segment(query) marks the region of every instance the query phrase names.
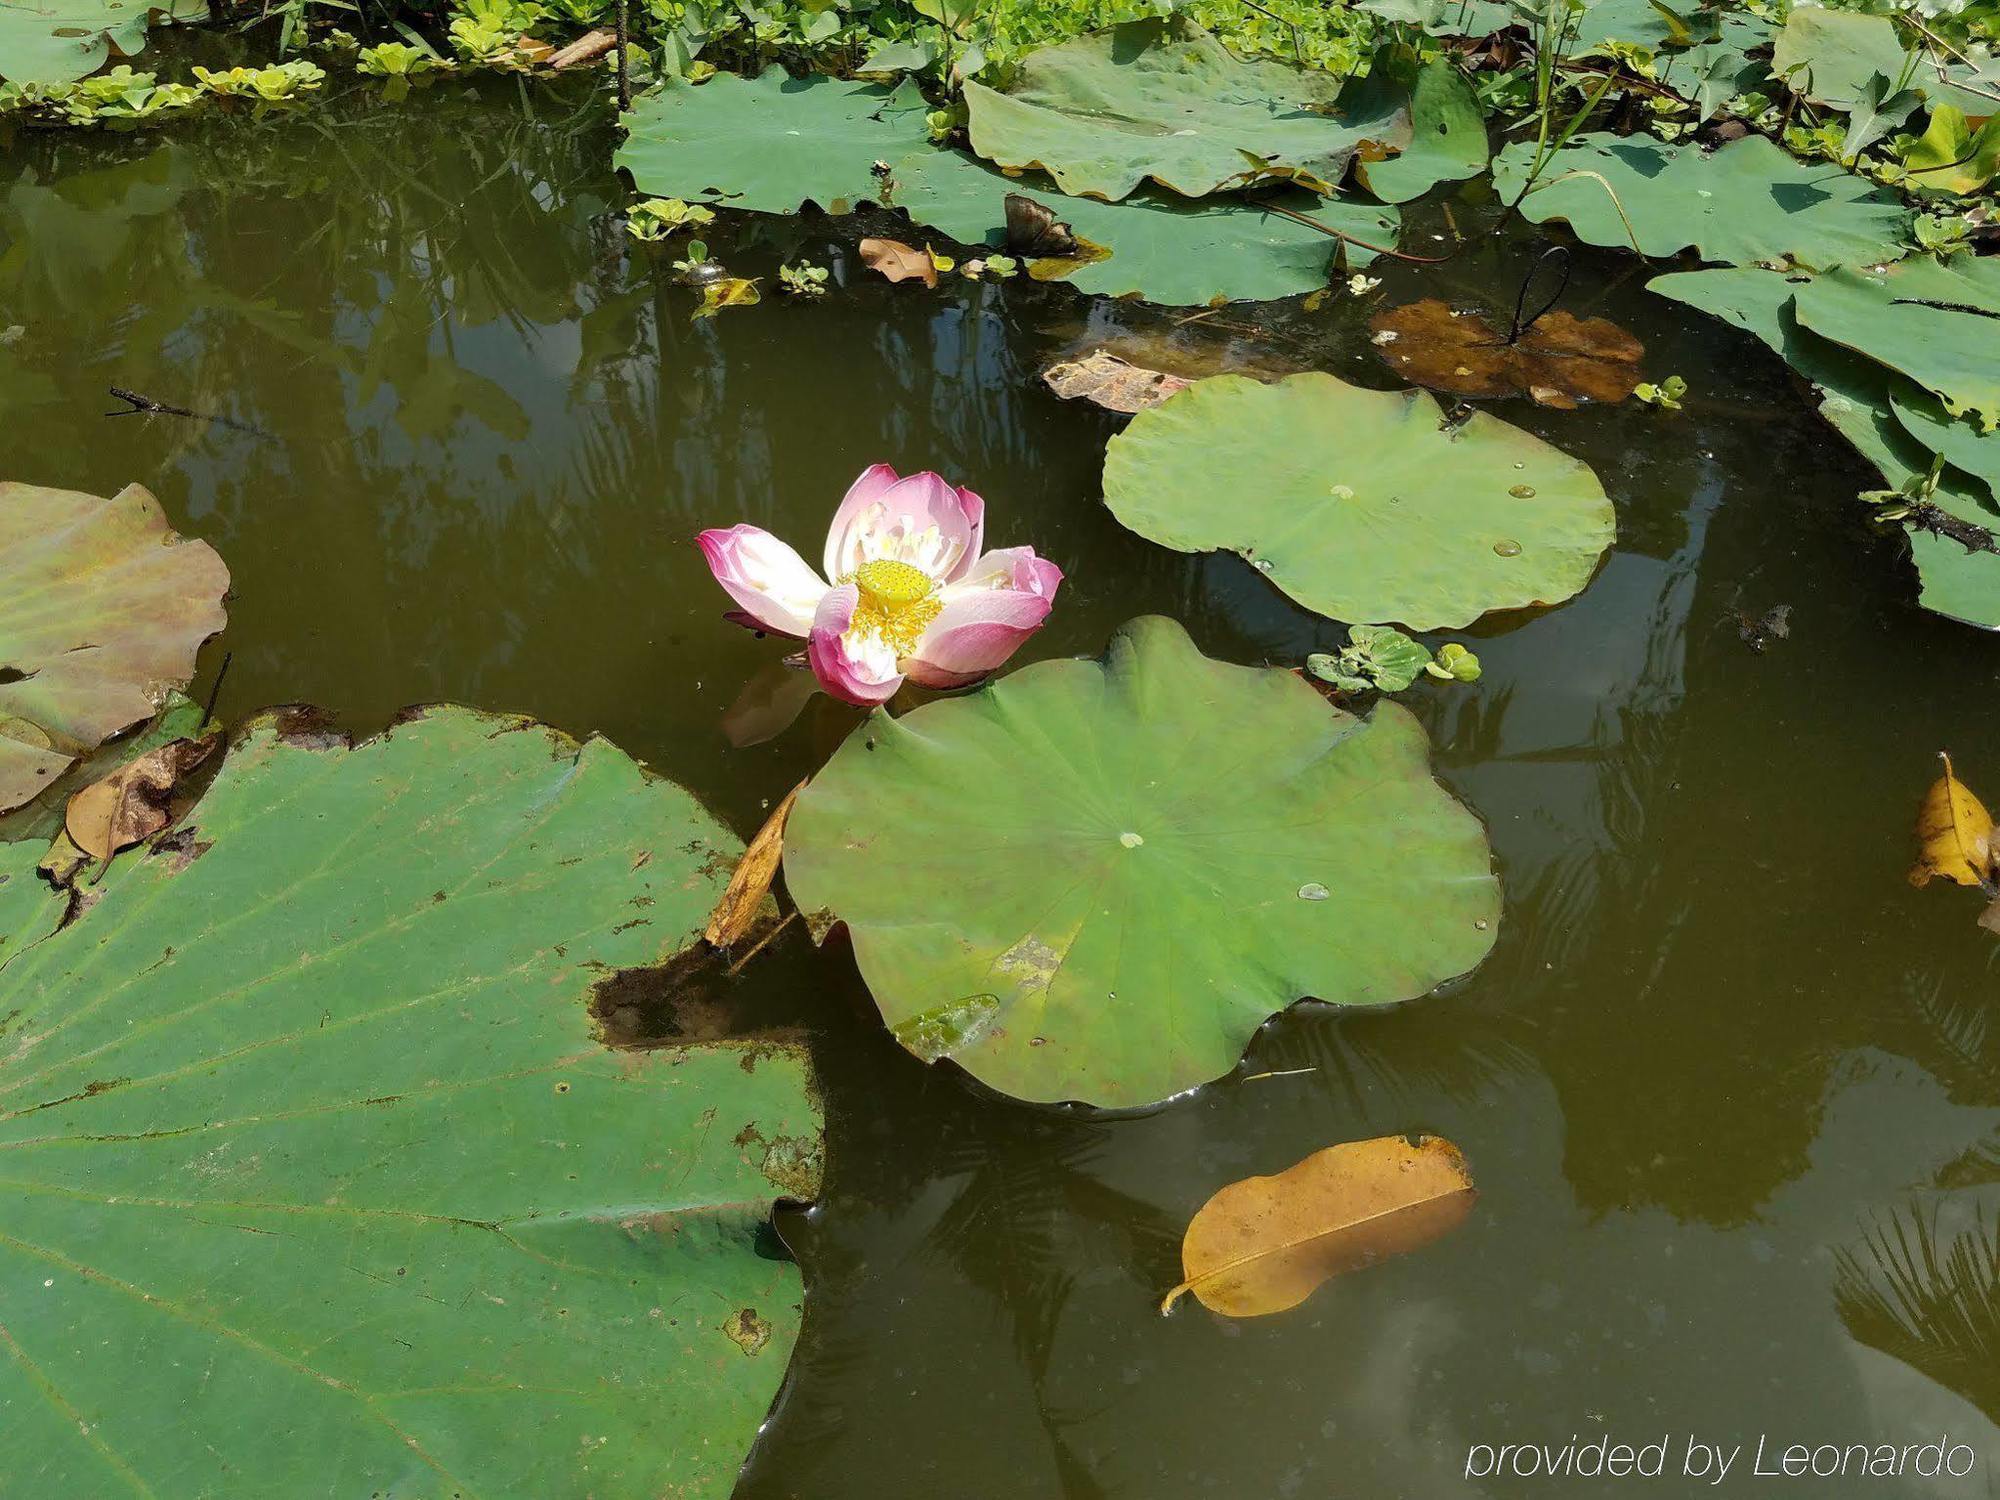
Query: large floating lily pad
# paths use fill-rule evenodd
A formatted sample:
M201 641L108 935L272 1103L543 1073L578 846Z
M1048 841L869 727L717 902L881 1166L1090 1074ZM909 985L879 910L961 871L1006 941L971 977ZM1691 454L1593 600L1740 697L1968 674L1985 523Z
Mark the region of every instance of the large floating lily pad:
M2000 431L1982 431L1975 418L1952 416L1937 397L1908 380L1891 377L1887 387L1892 410L1902 428L1926 450L1943 457L1947 463L1984 484L1992 495L2000 498Z
M974 82L965 87L971 145L977 154L1005 168L1041 168L1067 193L1118 201L1149 180L1180 194L1198 197L1243 184L1257 161L1274 172L1336 187L1363 141L1401 148L1411 137L1406 93L1272 60L1239 60L1202 28L1183 17L1141 19L1034 51L1020 61L1018 78L1005 94Z
M0 1406L8 1435L0 1491L43 1496L534 1496L541 1500L724 1497L778 1386L799 1325L799 1272L759 1248L771 1202L814 1190L820 1128L801 1058L791 1047L740 1044L615 1053L592 1036L592 986L688 944L741 847L692 800L599 740L583 746L527 722L447 708L356 747L270 719L251 727L171 843L118 857L75 921L51 931L63 903L35 883L33 845L0 852L0 1325Z
M153 496L137 485L108 498L23 484L0 483L0 813L29 801L74 760L109 736L155 714L169 690L187 685L200 644L224 625L222 601L230 580L222 561L206 543L177 537Z
M1345 200L1325 200L1302 189L1287 189L1250 199L1224 196L1193 202L1149 188L1115 204L1065 196L998 172L959 152L926 150L895 164L893 201L917 221L967 244L1004 245L1006 238L1005 200L1011 193L1033 198L1107 255L1055 265L1061 279L1085 293L1139 298L1166 305L1203 305L1236 300L1273 300L1307 293L1326 284L1330 266L1338 260L1357 269L1377 258L1369 245L1392 247L1400 226L1396 209ZM1288 209L1353 238L1343 240L1279 211Z
M615 157L643 192L780 214L795 213L808 201L832 213L847 213L861 202L882 200L876 161L890 162L926 143L925 102L915 83L906 80L894 89L818 76L795 80L775 64L753 80L721 72L700 86L671 82L639 98L624 120L630 135Z
M1949 415L1970 417L1984 433L2000 427L2000 296L2000 261L1968 256L1942 262L1924 256L1880 269L1845 268L1797 289L1794 304L1800 325L1901 374L1938 397Z
M1079 1099L1110 1108L1148 1104L1223 1074L1269 1015L1306 996L1356 1006L1410 999L1477 964L1492 944L1501 901L1480 824L1429 777L1424 731L1408 712L1384 702L1365 720L1334 709L1292 673L1227 665L1202 657L1176 622L1149 616L1120 629L1103 661L1052 661L1026 667L980 693L865 722L800 797L786 830L785 879L802 909L830 908L851 927L856 957L885 1018L903 1044L926 1058L950 1057L996 1090L1035 1101Z
M1621 137L1602 133L1581 136L1553 155L1536 188L1521 201L1521 212L1534 222L1567 221L1579 238L1596 245L1635 248L1647 257L1668 257L1692 246L1705 260L1750 265L1789 261L1813 267L1894 259L1903 254L1912 217L1892 193L1827 162L1800 162L1763 136L1747 136L1709 153L1696 144L1673 145L1645 136ZM1522 142L1505 150L1496 162L1495 186L1508 200L1521 193L1533 155L1533 142Z
M1370 391L1317 372L1266 384L1240 375L1203 380L1136 419L1108 445L1104 474L1105 501L1120 522L1157 543L1184 551L1228 550L1241 554L1302 606L1329 617L1355 622L1399 622L1418 629L1464 626L1488 611L1561 601L1584 587L1615 534L1614 512L1591 469L1521 430L1480 411L1452 428L1428 393Z
M170 20L203 18L208 13L206 0L0 0L0 79L19 85L65 83L93 73L104 63L113 45L124 57L137 55L145 46L149 22L157 15Z

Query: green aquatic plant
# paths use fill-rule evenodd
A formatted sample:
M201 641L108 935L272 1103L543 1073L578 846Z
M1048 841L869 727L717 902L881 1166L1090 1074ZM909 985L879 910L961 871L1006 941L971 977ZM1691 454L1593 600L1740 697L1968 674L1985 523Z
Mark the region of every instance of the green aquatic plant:
M1412 714L1384 700L1364 719L1334 707L1291 672L1231 665L1203 657L1176 622L1148 616L1118 630L1103 660L1036 662L977 693L863 721L801 795L786 826L786 885L802 910L826 909L848 924L861 973L898 1042L927 1061L947 1056L992 1088L1018 1098L1129 1108L1152 1103L1225 1074L1269 1016L1309 995L1336 1005L1375 1006L1413 998L1482 961L1495 937L1501 898L1480 824L1429 776L1427 737Z
M1642 402L1668 410L1680 410L1688 389L1687 382L1679 375L1669 375L1662 383L1642 382L1633 389L1633 396Z
M15 86L64 84L95 73L114 50L119 57L132 58L143 52L153 23L206 19L209 15L207 0L163 0L137 5L127 0L37 0L33 3L0 3L0 78Z
M829 268L809 263L781 264L778 272L781 291L791 295L807 298L823 297L827 293L830 274Z
M1158 544L1189 552L1233 551L1303 607L1333 619L1396 621L1417 630L1465 626L1488 611L1560 602L1584 588L1615 536L1613 509L1590 468L1484 411L1451 421L1426 391L1370 391L1315 371L1267 383L1236 374L1202 380L1139 415L1107 445L1103 483L1105 502L1119 522Z
M1424 675L1447 681L1474 682L1481 675L1477 657L1461 644L1448 642L1435 657L1426 647L1393 627L1361 625L1349 629L1349 644L1334 653L1316 653L1307 658L1306 671L1348 694L1373 690L1391 694L1403 691Z
M76 904L36 876L37 845L0 846L0 1013L7 1028L0 1258L44 1294L31 1318L8 1320L16 1351L0 1386L50 1493L176 1492L194 1463L223 1471L243 1494L298 1495L337 1477L362 1492L725 1497L767 1412L800 1329L801 1273L769 1247L772 1206L817 1193L822 1127L803 1051L777 1039L619 1050L600 1041L598 1011L658 1004L672 993L658 962L687 955L742 846L693 799L599 739L583 745L531 721L452 708L429 711L353 747L305 713L266 715L245 728L175 836L119 856ZM189 1403L176 1385L125 1380L84 1352L106 1338L203 1372L222 1400ZM81 1407L120 1434L115 1454L67 1414ZM325 1449L282 1438L297 1422L321 1436Z
M355 60L356 70L365 75L390 79L405 79L422 74L450 68L450 63L433 52L401 42L385 42L359 49Z
M627 212L626 231L634 238L651 243L663 241L675 233L708 225L715 221L713 210L678 199L649 198L635 205Z
M295 59L282 64L261 68L237 67L218 73L198 65L193 70L193 76L203 91L221 97L250 98L265 102L287 100L320 88L326 77L324 70L309 61Z

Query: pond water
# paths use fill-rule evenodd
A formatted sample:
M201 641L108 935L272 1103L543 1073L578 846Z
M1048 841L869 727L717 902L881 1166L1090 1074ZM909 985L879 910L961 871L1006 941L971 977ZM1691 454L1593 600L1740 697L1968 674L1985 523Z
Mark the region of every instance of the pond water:
M831 1168L821 1204L781 1222L808 1278L808 1319L789 1384L744 1473L742 1497L1375 1497L1547 1493L1543 1482L1462 1477L1469 1444L1585 1440L1745 1442L1968 1442L1981 1458L1968 1480L1868 1480L1870 1496L2000 1494L2000 1362L1959 1371L1955 1392L1877 1347L1895 1334L1839 1301L1841 1251L1869 1264L1868 1231L1938 1214L1948 1236L2000 1182L2000 968L1971 893L1905 885L1915 804L1947 747L1972 785L2000 786L2000 657L1987 637L1920 611L1901 539L1872 532L1851 497L1874 483L1761 345L1645 291L1631 259L1580 251L1564 306L1618 319L1646 341L1648 374L1689 380L1687 410L1493 408L1596 468L1619 511L1616 553L1572 604L1463 631L1486 666L1478 685L1412 689L1443 780L1487 822L1508 903L1496 952L1470 979L1386 1015L1295 1008L1262 1031L1237 1076L1126 1118L1015 1105L904 1053L882 1029L842 940L817 953L796 927L702 1007L645 1025L789 1024L807 1029L828 1099ZM834 749L855 715L823 697L773 734L780 646L729 626L693 536L747 518L816 551L832 505L866 463L936 469L985 493L994 545L1030 542L1069 575L1054 616L1019 659L1094 653L1132 615L1174 614L1213 657L1288 666L1345 638L1233 557L1183 557L1127 533L1101 507L1097 473L1116 419L1053 399L1035 372L1079 342L1170 339L1188 360L1272 360L1389 388L1357 299L1199 317L1089 302L1057 284L887 286L854 262L854 224L820 219L717 226L709 241L740 275L804 256L835 266L836 294L693 320L666 252L624 234L612 117L587 87L450 82L394 105L363 89L278 120L209 119L146 135L19 135L0 202L0 323L23 330L0 354L0 475L105 494L138 480L232 569L230 620L195 681L227 717L303 699L366 732L408 703L453 699L604 734L704 798L742 834ZM1192 1305L1158 1316L1188 1215L1218 1187L1344 1139L1441 1132L1466 1150L1484 1195L1469 1227L1428 1250L1335 1282L1289 1315L1232 1323ZM1384 301L1432 293L1506 309L1541 240L1523 227L1437 267L1381 266ZM1476 187L1405 236L1419 250L1493 218ZM240 424L107 413L113 385ZM1791 636L1753 651L1737 618L1789 604Z

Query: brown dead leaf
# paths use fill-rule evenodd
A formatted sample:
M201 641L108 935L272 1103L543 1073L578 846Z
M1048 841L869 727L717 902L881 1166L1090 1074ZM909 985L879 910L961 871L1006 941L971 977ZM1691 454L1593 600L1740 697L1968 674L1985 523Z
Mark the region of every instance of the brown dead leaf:
M1466 397L1500 397L1526 393L1541 405L1570 410L1583 401L1614 403L1627 398L1639 382L1643 344L1620 326L1602 318L1579 319L1559 310L1540 316L1513 344L1477 314L1457 311L1437 298L1386 309L1371 320L1377 351L1390 367L1414 384Z
M894 284L909 279L921 280L925 286L934 288L937 284L937 269L928 251L915 249L901 242L878 238L864 238L858 247L862 262Z
M157 833L169 820L169 798L178 781L207 758L221 738L217 733L198 739L174 740L145 754L71 796L65 815L65 830L75 847L99 863Z
M1927 792L1916 819L1920 854L1907 875L1912 886L1923 887L1934 878L1944 878L1960 885L1989 887L2000 846L1996 847L1993 819L1978 798L1957 780L1949 754L1940 752L1943 773Z
M1065 400L1084 399L1108 411L1130 414L1157 405L1192 382L1161 371L1146 369L1099 349L1081 358L1054 363L1042 372L1042 378L1054 394Z
M1163 1313L1190 1290L1209 1310L1238 1318L1281 1312L1301 1303L1328 1278L1425 1245L1462 1224L1477 1197L1466 1163L1456 1147L1442 1138L1391 1136L1329 1147L1274 1176L1248 1178L1222 1188L1192 1217L1183 1242L1184 1281L1165 1296Z
M546 60L547 66L558 70L593 61L610 53L616 44L616 36L613 31L595 28L585 32L582 36L549 55Z
M714 948L729 948L756 926L782 858L784 825L797 798L807 783L802 780L779 804L751 840L728 885L709 918L703 937Z

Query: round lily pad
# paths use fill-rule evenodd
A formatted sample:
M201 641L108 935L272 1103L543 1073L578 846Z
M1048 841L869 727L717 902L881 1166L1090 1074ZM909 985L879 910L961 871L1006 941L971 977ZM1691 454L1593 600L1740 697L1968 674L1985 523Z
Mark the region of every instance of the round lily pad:
M1453 426L1428 393L1365 390L1318 372L1267 383L1236 375L1201 381L1138 417L1109 443L1104 471L1104 499L1119 521L1149 539L1180 551L1237 551L1303 607L1351 622L1398 622L1420 630L1464 626L1488 611L1560 602L1584 587L1616 534L1613 510L1592 470L1520 429L1480 411Z
M1172 16L1136 20L1030 52L1019 61L1016 80L1005 93L970 81L964 88L974 152L1002 167L1045 169L1063 192L1117 201L1148 180L1178 193L1198 197L1243 184L1262 171L1336 187L1363 141L1399 150L1412 139L1408 91L1271 60L1240 60L1192 20Z
M1423 728L1393 703L1362 719L1334 708L1291 672L1227 665L1202 656L1175 621L1148 616L1120 629L1103 660L1038 662L975 694L864 722L800 796L787 827L784 873L802 909L829 909L849 925L859 966L893 1034L920 1057L949 1057L991 1087L1018 1098L1126 1107L1154 1102L1227 1072L1268 1016L1307 996L1349 1006L1406 1001L1479 963L1493 942L1501 897L1480 823L1429 777Z
M615 160L645 193L779 214L793 214L809 201L831 213L848 213L863 201L882 201L882 182L874 163L889 163L927 143L926 102L916 84L908 79L894 89L818 75L796 80L775 64L753 79L720 72L700 86L671 82L640 97L624 120L629 133Z
M153 495L135 484L109 498L24 484L0 483L0 813L29 801L76 759L109 736L154 715L170 690L188 684L200 644L224 625L222 600L229 583L227 570L211 546L175 535Z
M169 21L205 19L210 13L204 0L9 0L0 6L0 79L19 85L66 83L98 70L113 46L125 57L136 56L146 45L148 25L157 16Z
M1949 416L1968 418L1982 434L2000 430L2000 365L1991 352L2000 321L2000 263L1967 255L1964 266L1923 258L1879 268L1844 267L1795 289L1794 310L1802 327L1903 375L1938 398Z
M777 1389L800 1324L800 1273L761 1245L773 1201L815 1191L821 1127L799 1051L763 1042L616 1052L593 1036L592 993L643 991L632 974L691 943L741 846L688 796L599 740L582 745L527 721L444 708L355 747L289 717L254 724L180 830L121 856L72 908L36 880L33 845L0 847L0 1325L0 1408L8 1425L0 1492L52 1496L533 1496L540 1500L725 1497Z

